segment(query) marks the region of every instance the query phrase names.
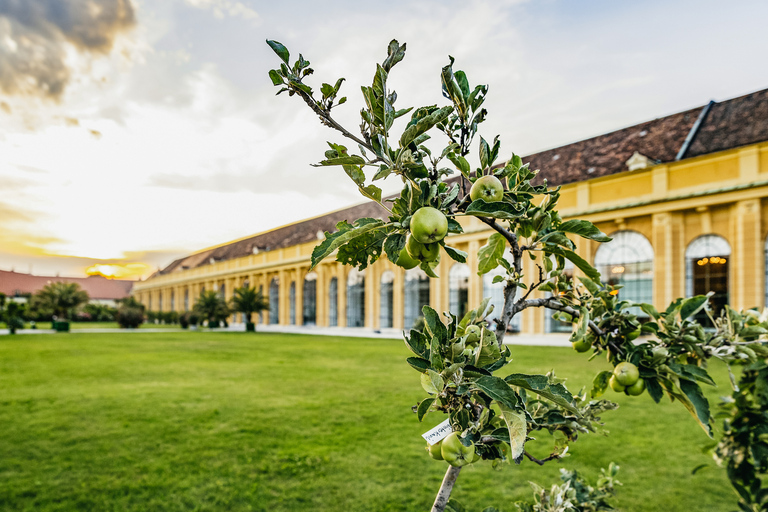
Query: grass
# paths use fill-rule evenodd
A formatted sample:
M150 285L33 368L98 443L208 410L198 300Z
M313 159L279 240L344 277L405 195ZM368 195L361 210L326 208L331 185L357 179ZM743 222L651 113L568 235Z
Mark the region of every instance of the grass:
M70 330L111 329L119 329L120 327L117 322L70 322ZM139 326L139 329L180 329L181 327L177 324L164 324L144 323ZM46 330L52 329L52 325L51 322L37 322L35 325L37 329ZM25 323L24 329L31 329L31 323ZM1 327L8 327L4 324L0 324Z
M446 467L426 455L420 435L444 418L430 414L421 425L409 408L424 396L416 373L403 361L408 355L402 341L248 333L171 332L167 333L29 335L0 338L0 510L9 511L308 511L428 511ZM654 404L647 395L635 398L612 394L622 407L605 415L610 436L587 435L572 446L570 459L540 467L529 462L493 471L486 462L463 469L453 495L476 511L492 505L506 512L515 511L513 501L531 498L529 480L548 487L557 480L559 467L577 468L593 480L612 460L621 466L617 505L624 511L733 511L736 499L725 476L699 448L709 440L679 404ZM573 389L585 385L607 363L587 360L569 349L545 347L515 347L510 371L545 372L554 367ZM711 401L728 392L725 368L712 369L721 390L707 390ZM545 455L552 444L547 434L537 434L541 441L529 444L534 454ZM699 464L709 464L710 470L690 473Z

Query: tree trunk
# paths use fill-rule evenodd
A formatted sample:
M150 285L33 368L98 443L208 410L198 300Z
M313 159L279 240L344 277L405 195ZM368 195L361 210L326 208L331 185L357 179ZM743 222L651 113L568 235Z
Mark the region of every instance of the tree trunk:
M444 512L446 506L448 502L454 485L461 469L460 467L449 466L444 477L439 491L435 499L431 512Z

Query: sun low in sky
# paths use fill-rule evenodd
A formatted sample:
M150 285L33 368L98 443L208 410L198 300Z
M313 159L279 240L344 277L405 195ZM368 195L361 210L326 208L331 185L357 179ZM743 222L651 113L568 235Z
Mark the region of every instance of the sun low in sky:
M400 107L447 103L440 95L439 71L451 54L472 84L487 83L489 118L482 129L487 140L501 134L502 154L528 154L718 100L727 99L768 87L768 67L763 65L766 44L763 25L768 13L766 2L664 1L624 2L551 0L542 2L474 0L370 3L342 1L152 0L29 0L0 3L0 268L39 274L83 275L89 273L128 278L144 277L181 255L363 201L357 190L333 171L309 166L323 158L326 140L340 142L339 136L320 125L309 110L293 98L277 97L267 74L278 62L264 40L275 39L312 62L317 84L347 77L342 93L350 99L337 113L341 123L355 127L362 102L359 86L368 83L391 38L407 43L408 53L390 77Z

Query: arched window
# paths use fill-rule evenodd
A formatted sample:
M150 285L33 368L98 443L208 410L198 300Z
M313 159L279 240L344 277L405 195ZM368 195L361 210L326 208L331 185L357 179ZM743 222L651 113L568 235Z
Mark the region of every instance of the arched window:
M249 280L247 278L243 281L242 286L242 287L249 288Z
M573 323L562 322L553 318L555 311L544 308L547 320L546 324L547 332L554 333L570 333L573 328ZM565 260L564 273L569 279L573 280L574 268L573 263L568 260Z
M189 311L189 289L185 289L184 296L184 311L187 312Z
M422 315L422 306L429 304L430 286L430 282L429 278L424 271L418 267L405 271L404 288L404 322L403 326L406 330L410 330L418 318Z
M270 283L269 290L269 301L270 305L269 316L269 324L279 324L279 282L278 278L273 278Z
M296 325L296 282L294 281L290 283L289 292L289 321L290 325Z
M173 290L171 290L170 303L170 309L171 311L175 311L175 291Z
M219 294L222 299L226 299L226 288L224 283L222 283L219 288Z
M490 297L489 304L494 306L493 311L486 318L489 323L491 328L495 328L495 319L500 318L504 305L504 298L503 293L505 282L501 282L493 283L493 279L497 276L505 276L506 274L504 267L500 266L483 275L483 298ZM507 327L515 332L520 332L522 324L522 314L519 313L513 317L511 324ZM513 259L510 249L505 249L504 258L512 265Z
M449 309L451 313L455 315L461 320L468 310L468 295L470 270L468 264L458 263L454 263L449 270Z
M352 269L349 274L347 282L347 327L363 327L365 322L365 272Z
M316 325L316 293L317 275L314 271L305 275L303 286L303 298L302 311L303 325Z
M391 328L393 325L393 283L395 275L393 271L386 271L382 273L380 287L380 328Z
M150 292L148 299L148 311L152 311L152 296Z
M330 280L329 287L329 326L338 326L338 280L335 276Z
M163 296L162 292L159 292L158 295L158 311L162 312L163 310Z
M624 286L619 292L619 299L637 302L651 303L653 299L653 267L654 251L648 239L638 232L627 230L613 233L611 241L600 245L595 255L594 266L601 274L602 281L607 284ZM639 308L633 308L633 314L644 315Z
M710 300L710 304L715 316L719 315L721 310L728 302L728 269L731 252L731 248L728 242L721 236L709 234L694 239L688 246L685 253L686 265L686 296L704 295L711 291L715 293ZM711 325L705 313L701 312L694 318L705 325Z

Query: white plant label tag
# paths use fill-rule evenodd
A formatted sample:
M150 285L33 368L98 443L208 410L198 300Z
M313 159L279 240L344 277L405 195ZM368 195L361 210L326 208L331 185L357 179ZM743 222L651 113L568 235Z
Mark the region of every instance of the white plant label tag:
M429 445L433 445L439 442L453 432L453 430L448 419L447 419L427 432L422 435Z

